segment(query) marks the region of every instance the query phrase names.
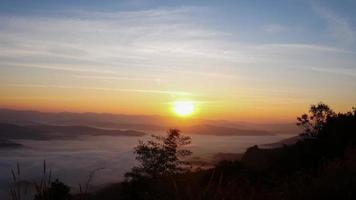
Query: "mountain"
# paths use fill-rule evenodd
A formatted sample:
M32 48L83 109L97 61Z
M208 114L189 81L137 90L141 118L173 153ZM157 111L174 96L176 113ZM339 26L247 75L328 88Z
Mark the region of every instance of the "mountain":
M282 140L274 143L272 143L261 145L262 148L277 148L282 147L286 145L292 145L296 143L301 140L302 140L303 137L299 135L298 135L296 136L295 136L288 138Z
M199 125L183 128L182 129L183 132L189 134L211 135L222 136L262 136L273 135L275 134L266 131L260 130L246 129L242 129L227 127L216 126L203 124L204 125Z
M301 129L294 123L289 122L281 123L255 123L239 121L216 120L215 120L205 120L204 124L205 123L208 124L212 124L218 126L228 127L232 128L247 129L264 130L269 132L273 132L274 134L287 135L297 135L301 133Z
M21 148L22 146L22 145L11 141L5 140L0 140L0 149L16 148Z
M133 126L138 127L142 130L156 130L160 129L165 130L165 127L162 127L165 121L168 121L163 117L158 116L142 115L124 115L120 114L100 113L74 113L68 112L52 113L48 112L28 111L5 109L0 109L0 122L7 123L22 125L38 125L38 124L71 126L72 125L83 125L92 127L107 128L114 128L119 129L131 127Z
M73 139L77 138L81 136L90 136L88 135L95 136L105 135L116 136L142 136L146 134L146 133L138 131L130 130L112 130L102 129L85 126L64 126L42 125L37 125L23 126L5 123L0 123L0 140L21 139L48 140L55 139Z
M245 122L239 122L223 120L216 120L194 119L184 120L177 118L152 115L128 115L104 113L73 113L69 112L53 113L33 111L26 111L6 109L0 109L0 123L14 124L24 126L60 126L59 128L63 128L62 126L75 126L78 130L82 126L93 127L101 129L124 129L148 131L165 131L171 128L176 128L181 129L184 133L193 134L225 136L239 135L244 136L252 136L283 134L291 134L296 135L299 131L295 125L290 123L280 124L261 124Z

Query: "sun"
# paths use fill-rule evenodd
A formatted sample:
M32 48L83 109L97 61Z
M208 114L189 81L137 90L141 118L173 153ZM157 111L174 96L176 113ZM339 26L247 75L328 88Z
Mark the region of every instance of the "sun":
M195 110L195 106L194 102L190 101L176 101L175 103L174 101L173 109L175 113L179 116L184 117L189 116L193 114Z

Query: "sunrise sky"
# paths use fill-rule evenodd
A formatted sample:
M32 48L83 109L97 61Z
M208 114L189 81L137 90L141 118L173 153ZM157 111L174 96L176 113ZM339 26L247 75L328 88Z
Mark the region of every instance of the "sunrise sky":
M349 0L337 1L284 0L278 1L206 1L103 0L99 1L81 0L44 1L40 0L27 1L10 0L0 2L0 107L46 111L99 112L173 116L172 107L177 101L188 101L194 103L194 117L213 119L221 119L253 121L284 121L293 120L311 104L321 101L331 105L336 111L346 111L356 104L356 1Z

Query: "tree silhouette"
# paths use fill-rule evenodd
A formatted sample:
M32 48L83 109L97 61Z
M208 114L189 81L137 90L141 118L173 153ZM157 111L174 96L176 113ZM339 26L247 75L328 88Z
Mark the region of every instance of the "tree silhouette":
M296 124L304 129L304 132L302 133L302 137L303 136L314 138L319 134L322 129L327 122L328 119L334 116L335 116L335 114L332 109L329 108L329 106L323 103L320 103L316 105L311 105L309 112L309 116L308 114L303 114L299 117L297 117L297 118L298 123Z
M151 135L154 140L150 140L146 142L140 141L138 146L135 148L134 152L136 155L136 159L141 164L137 167L134 167L131 172L126 174L127 177L135 178L142 177L148 177L152 178L160 176L169 174L170 175L185 171L190 168L190 163L184 159L192 154L192 152L186 149L181 148L191 143L191 138L186 136L182 136L180 130L176 129L170 129L165 137L161 136Z
M57 179L55 181L51 183L50 187L46 188L47 189L35 195L34 200L70 200L71 198L70 191L70 187L61 182Z

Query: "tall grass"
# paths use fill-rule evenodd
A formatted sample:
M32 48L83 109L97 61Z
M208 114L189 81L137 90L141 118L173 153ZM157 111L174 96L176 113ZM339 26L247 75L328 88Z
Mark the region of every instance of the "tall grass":
M45 196L46 192L47 192L49 187L52 182L52 173L51 168L48 172L46 162L44 159L43 164L43 168L42 175L39 181L34 181L33 184L35 188L36 194L38 196Z
M88 176L87 180L84 185L80 184L79 185L79 200L85 200L89 199L89 192L90 186L94 178L95 174L99 171L105 169L103 168L98 168L96 169L91 171Z
M43 196L50 186L52 182L52 172L50 168L48 171L47 166L45 159L43 162L43 168L41 178L37 181L26 181L26 180L22 178L20 165L17 161L16 167L15 169L11 169L12 183L10 187L10 196L11 200L19 200L28 199L28 195L30 195L31 191L34 191L37 196Z

